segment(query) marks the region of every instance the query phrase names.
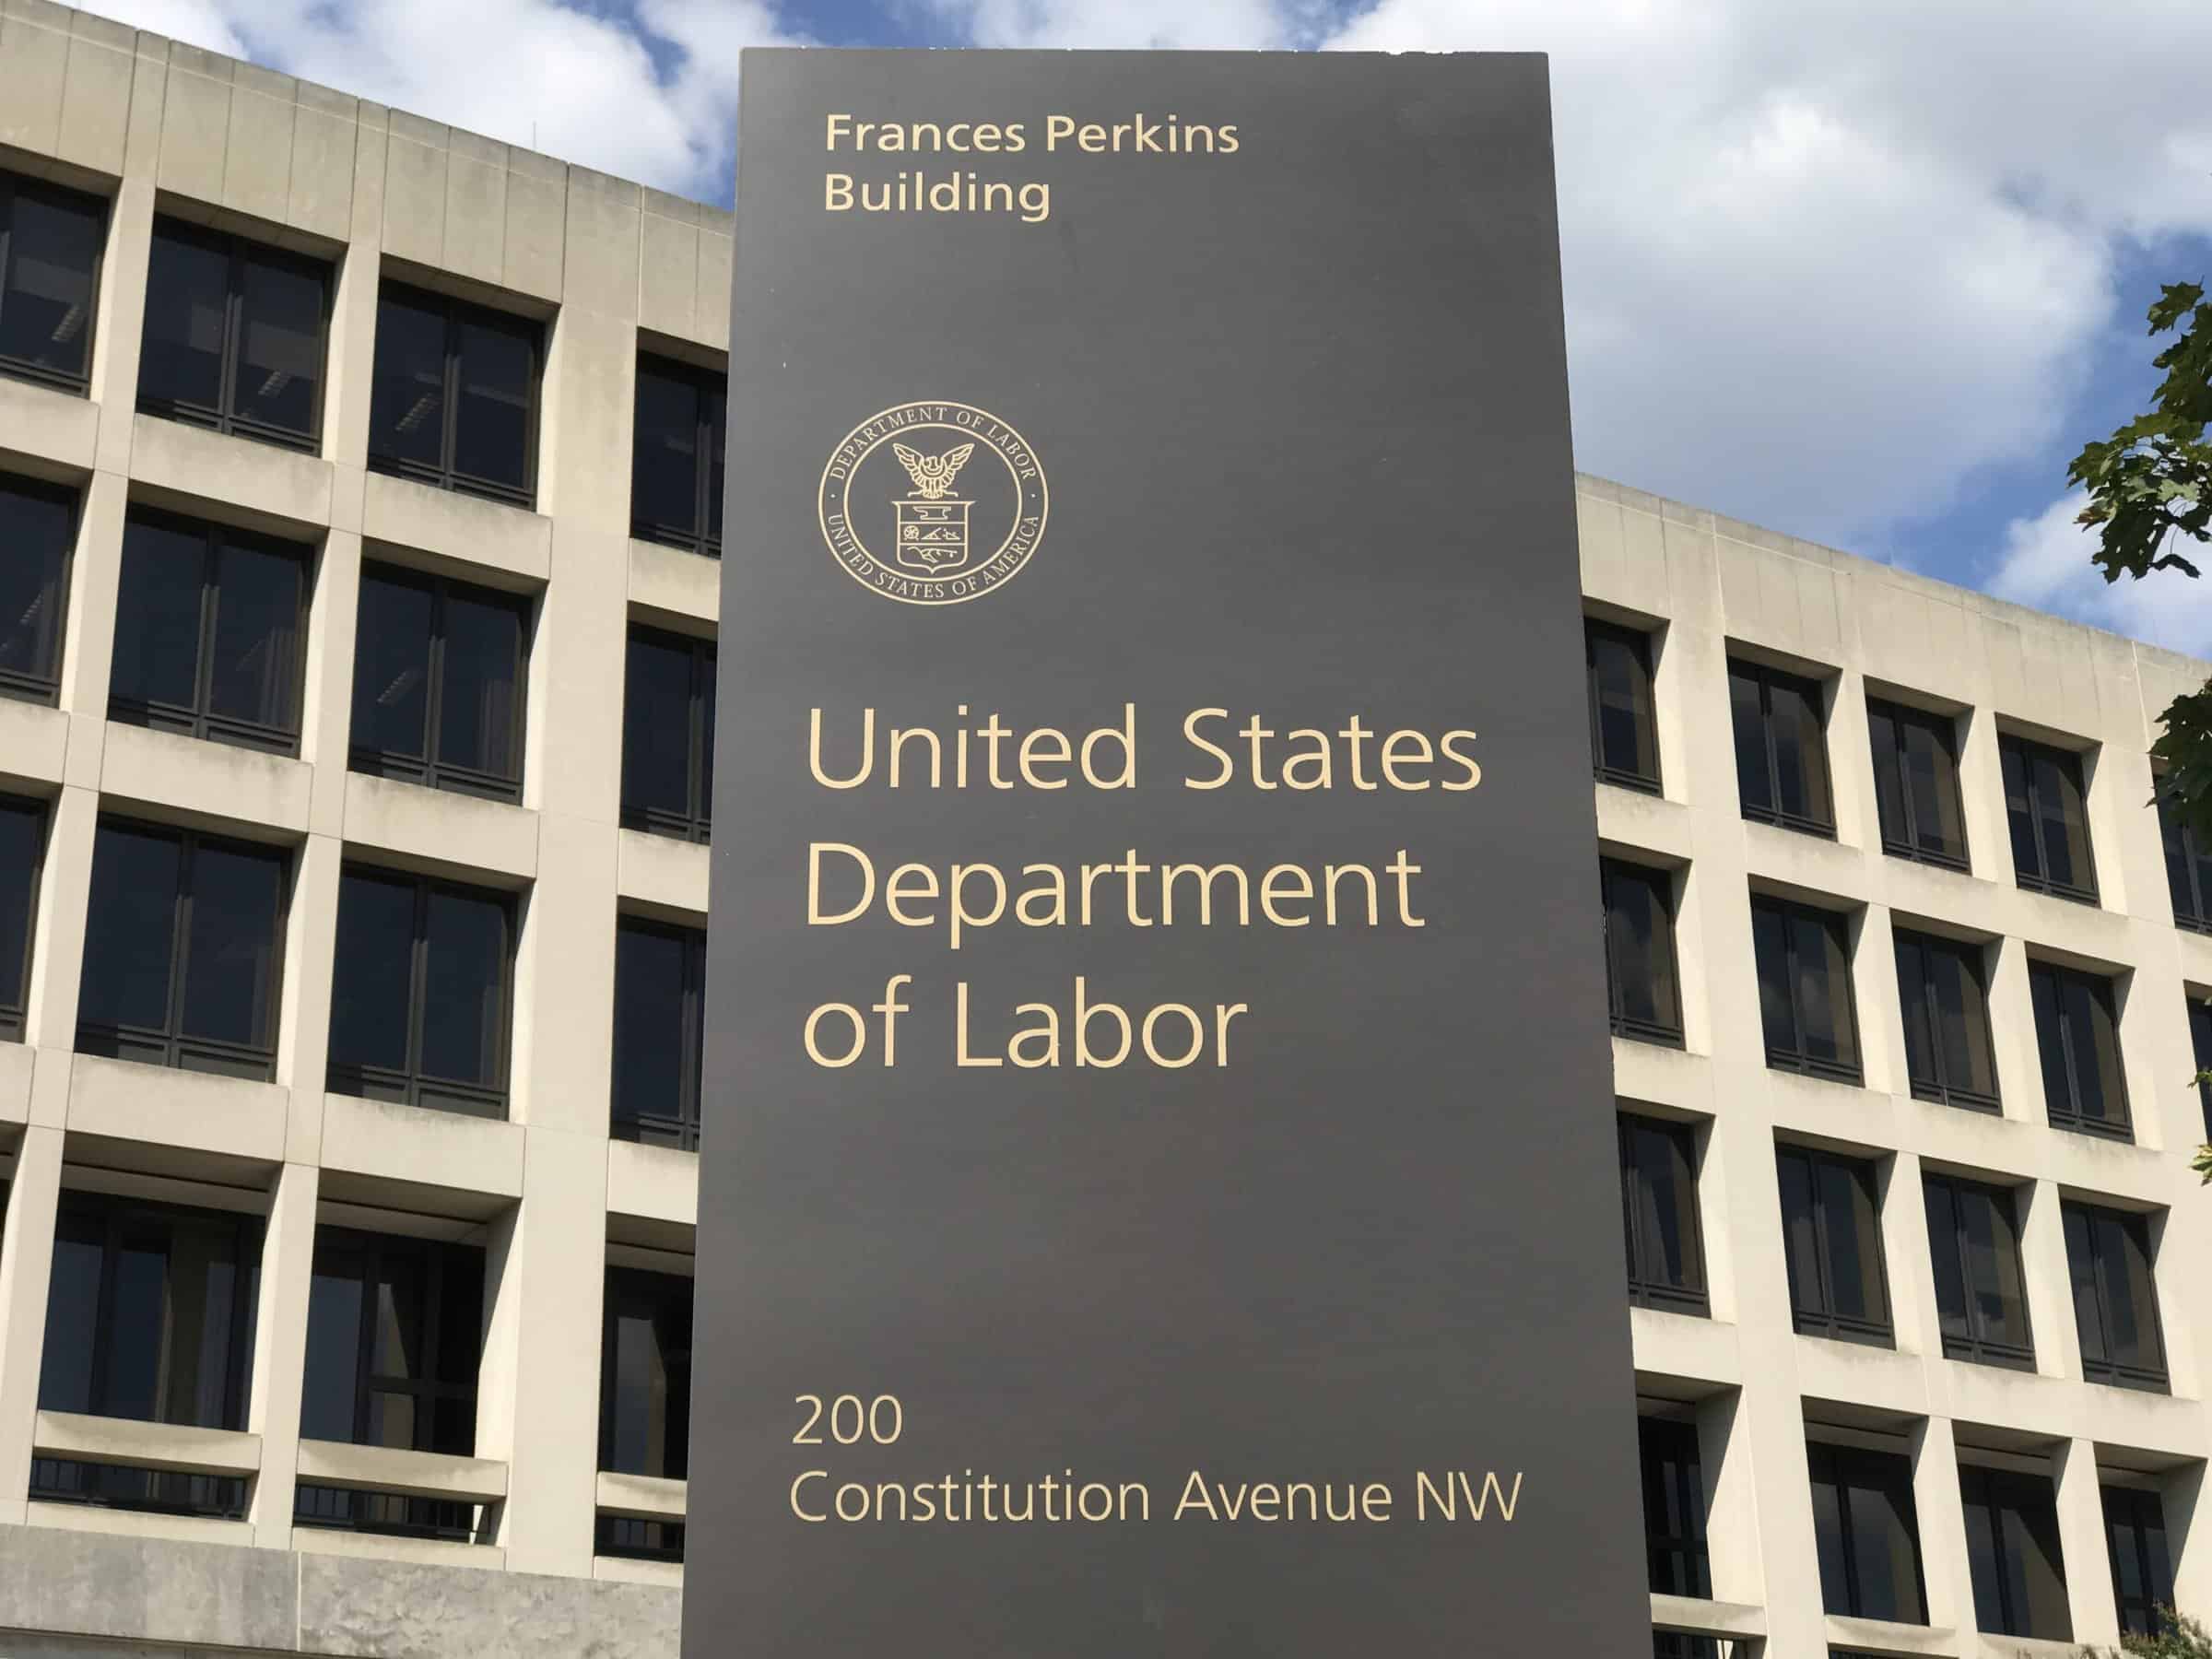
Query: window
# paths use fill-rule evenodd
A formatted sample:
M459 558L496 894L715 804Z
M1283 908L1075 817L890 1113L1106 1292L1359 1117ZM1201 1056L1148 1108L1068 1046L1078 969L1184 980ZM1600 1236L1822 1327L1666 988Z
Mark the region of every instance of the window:
M1601 861L1601 886L1604 903L1608 993L1612 1030L1618 1035L1681 1046L1683 1036L1672 918L1672 878L1665 871L1606 859Z
M2113 987L2109 978L2030 960L2030 977L2049 1122L2056 1127L2132 1140L2132 1132L2121 1061Z
M641 628L631 628L628 643L623 726L621 814L625 826L700 841L710 840L717 653L712 642Z
M311 452L318 445L331 268L326 264L159 215L154 221L138 386L138 408L145 412Z
M245 1428L263 1232L260 1217L65 1191L57 1214L39 1391L39 1409L228 1430ZM199 1513L241 1512L243 1481L114 1465L41 1459L32 1469L31 1496L47 1500Z
M1977 1627L1983 1632L2061 1641L2071 1641L2072 1633L2052 1482L2044 1476L1962 1465L1959 1473Z
M1983 947L1900 929L1894 935L1909 1080L1914 1098L1994 1113L2000 1109L1986 991Z
M1618 1125L1630 1289L1635 1305L1702 1314L1708 1311L1697 1194L1695 1137L1688 1125L1622 1113Z
M514 901L503 893L349 865L341 872L327 1085L332 1091L495 1117L506 1115Z
M503 312L387 281L380 292L371 409L369 467L440 487L534 507L538 385L543 330L538 324Z
M685 1523L604 1513L597 1516L594 1537L594 1553L601 1556L677 1562L684 1560L686 1526Z
M288 858L273 849L105 818L96 832L78 1011L79 1052L265 1081L274 1078L282 926L288 887Z
M1640 1415L1638 1431L1650 1590L1654 1593L1710 1600L1712 1594L1706 1523L1706 1500L1696 1425L1692 1421Z
M610 1266L606 1277L602 1375L600 1468L608 1471L678 1480L687 1478L693 1285L686 1277Z
M1892 1330L1887 1290L1876 1172L1867 1163L1809 1148L1785 1145L1777 1153L1785 1255L1795 1327L1800 1334L1889 1347Z
M1751 663L1730 660L1729 676L1740 806L1746 818L1832 837L1834 821L1825 750L1822 689L1816 681Z
M0 371L81 394L87 388L99 268L105 237L107 204L100 197L0 171Z
M1654 715L1649 634L1586 618L1585 645L1593 759L1598 779L1656 794L1661 787Z
M362 570L352 711L350 763L353 770L495 799L519 801L521 794L526 602L517 596L371 563Z
M1818 1549L1825 1608L1830 1615L1918 1624L1928 1622L1910 1458L1899 1453L1812 1441L1807 1447Z
M1846 918L1836 913L1754 895L1751 911L1768 1065L1853 1083L1860 1080Z
M2194 1059L2200 1077L2212 1072L2212 1003L2193 995L2187 1001ZM2206 1142L2212 1142L2212 1082L2199 1080L2200 1105L2204 1113Z
M2032 1339L2025 1300L2015 1202L2011 1192L1953 1177L1928 1176L1924 1184L1928 1233L1945 1356L1953 1359L2033 1370Z
M695 1149L700 1134L700 1082L706 935L699 930L623 917L618 924L615 997L612 1133L617 1138Z
M124 532L109 713L118 721L286 754L298 753L308 561L305 547L164 513L133 512Z
M2170 790L2162 779L2156 797L2175 925L2195 932L2212 932L2212 855L2208 855L2201 838L2171 799Z
M71 490L11 476L0 476L0 694L48 705L57 700L70 560L76 531L76 500Z
M2024 888L2095 904L2098 893L2079 756L2007 735L2000 737L1999 747L2017 883Z
M294 1525L468 1544L478 1542L479 1507L464 1500L430 1498L301 1482L295 1487Z
M2085 1378L2088 1381L2165 1393L2169 1384L2152 1266L2147 1221L2144 1216L2069 1201L2061 1206Z
M1968 869L1968 853L1957 764L1957 735L1954 719L1885 701L1869 700L1870 731L1879 819L1885 852L1893 855L1960 870Z
M326 1226L317 1230L312 1268L300 1433L305 1439L469 1456L475 1453L477 1374L483 1331L484 1252L472 1246L417 1238L365 1233Z
M721 549L725 446L726 375L641 353L637 374L633 458L632 535L717 557Z
M2151 1636L2163 1633L2169 1622L2160 1612L2176 1605L2170 1549L2159 1493L2140 1488L2106 1485L2101 1491L2106 1535L2121 1631L2127 1634Z
M46 815L42 803L0 794L0 1040L20 1041L24 1034L38 883L42 864Z

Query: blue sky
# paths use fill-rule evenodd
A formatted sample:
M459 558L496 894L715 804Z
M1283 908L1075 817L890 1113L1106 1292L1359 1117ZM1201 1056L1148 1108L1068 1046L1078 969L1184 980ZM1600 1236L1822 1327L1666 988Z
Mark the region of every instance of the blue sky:
M1578 463L1588 471L2201 653L2212 655L2212 585L2173 576L2108 591L2089 569L2063 478L2070 455L2138 407L2152 379L2141 317L2161 281L2212 279L2212 4L2197 0L88 0L95 10L504 139L706 199L727 201L737 51L747 43L1544 51L1550 54Z

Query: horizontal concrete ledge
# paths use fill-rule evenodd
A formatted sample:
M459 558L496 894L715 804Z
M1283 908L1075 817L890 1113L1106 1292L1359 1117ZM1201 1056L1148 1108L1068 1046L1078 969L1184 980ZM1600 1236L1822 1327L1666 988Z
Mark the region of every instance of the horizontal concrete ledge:
M1959 1631L1948 1627L1924 1627L1888 1621L1829 1616L1825 1621L1827 1639L1832 1646L1864 1652L1936 1655L1959 1655L1963 1651Z
M298 1446L297 1473L300 1480L383 1492L433 1496L483 1502L501 1501L508 1492L509 1466L503 1462L380 1447L302 1440Z
M42 1410L35 1418L34 1446L37 1455L204 1475L250 1476L259 1472L262 1461L262 1439L255 1434Z
M1652 1593L1650 1596L1653 1626L1664 1630L1726 1638L1764 1638L1765 1630L1764 1607Z
M596 1506L600 1511L639 1518L683 1520L688 1511L688 1482L681 1479L669 1479L601 1470L597 1477Z

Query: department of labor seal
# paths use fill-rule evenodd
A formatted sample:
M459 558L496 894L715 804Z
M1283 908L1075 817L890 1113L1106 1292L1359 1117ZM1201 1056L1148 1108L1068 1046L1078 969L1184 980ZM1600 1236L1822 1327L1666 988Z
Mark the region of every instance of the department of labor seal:
M819 522L829 550L849 575L873 593L905 604L958 604L994 592L1023 568L1041 539L1049 507L1046 480L1038 456L1019 432L987 411L959 403L913 402L885 409L854 428L832 450L818 491Z

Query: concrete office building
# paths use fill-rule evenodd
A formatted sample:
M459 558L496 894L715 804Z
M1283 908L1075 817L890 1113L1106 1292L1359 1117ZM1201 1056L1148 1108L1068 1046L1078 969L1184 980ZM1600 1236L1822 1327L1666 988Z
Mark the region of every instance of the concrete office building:
M680 1594L700 990L730 221L716 211L35 0L0 0L0 1653L673 1654ZM2154 715L2204 665L1588 478L1579 497L1606 912L1625 1203L1559 1226L1625 1227L1659 1654L2053 1654L2143 1625L2159 1600L2212 1612L2212 1529L2196 1526L2212 1434L2212 1202L2187 1168L2206 1112L2192 1078L2212 1022L2212 866L2148 805Z

